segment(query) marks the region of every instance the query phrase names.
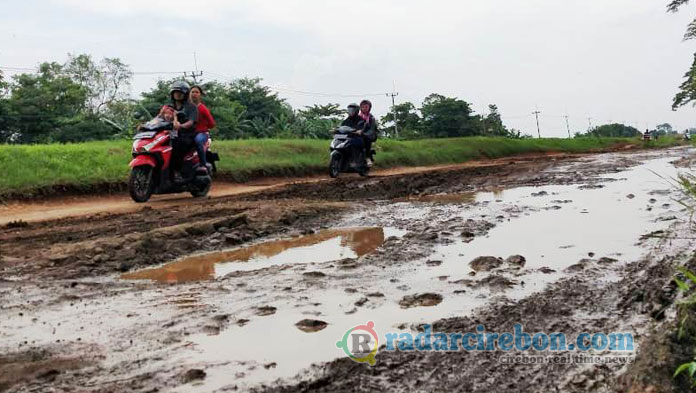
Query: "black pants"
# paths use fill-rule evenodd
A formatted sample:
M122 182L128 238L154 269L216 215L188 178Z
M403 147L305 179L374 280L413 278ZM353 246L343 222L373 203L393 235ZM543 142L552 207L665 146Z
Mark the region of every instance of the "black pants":
M372 158L372 156L371 151L373 142L371 138L365 137L363 139L365 150L366 158Z
M183 165L183 160L186 155L192 150L195 144L194 140L195 136L195 133L188 133L179 133L179 137L172 139L172 157L171 166L174 171L180 171Z

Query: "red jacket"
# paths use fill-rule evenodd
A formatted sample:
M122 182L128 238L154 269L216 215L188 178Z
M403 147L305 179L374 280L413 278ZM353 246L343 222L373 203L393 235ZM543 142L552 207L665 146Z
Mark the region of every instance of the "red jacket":
M211 113L207 107L203 103L197 104L198 112L198 120L196 124L195 131L198 133L204 132L208 132L208 131L216 126L216 124Z

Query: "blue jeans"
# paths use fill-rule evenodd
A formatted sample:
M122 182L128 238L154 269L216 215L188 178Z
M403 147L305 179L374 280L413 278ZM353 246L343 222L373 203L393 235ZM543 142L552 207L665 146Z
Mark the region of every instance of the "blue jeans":
M195 142L196 148L199 158L200 164L205 167L207 163L206 159L206 155L204 147L208 139L208 133L197 133L194 140Z

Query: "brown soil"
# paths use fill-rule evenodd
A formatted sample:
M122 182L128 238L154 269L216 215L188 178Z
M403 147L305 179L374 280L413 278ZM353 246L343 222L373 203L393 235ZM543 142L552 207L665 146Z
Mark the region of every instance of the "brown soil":
M22 321L30 327L43 322L40 313L69 308L64 321L82 319L78 306L97 303L109 309L111 299L125 292L137 298L162 291L177 306L174 313L141 314L142 310L110 310L138 322L104 334L103 341L73 340L38 346L28 341L10 349L0 342L0 392L50 391L145 392L185 389L212 377L207 363L171 364L166 360L186 350L186 336L199 333L217 335L232 327L242 327L255 319L271 320L283 313L285 304L271 301L279 293L291 295L288 307L300 307L314 288L334 287L354 296L345 315L386 302L384 288L362 288L355 278L397 266L414 270L413 261L421 261L422 268L435 268L443 262L428 258L433 247L460 239L470 240L484 236L508 217L472 219L456 217L438 222L408 222L398 215L388 218L407 232L403 237L380 238L380 247L364 255L300 267L274 266L256 271L235 272L219 279L174 286L166 283L119 281L119 275L195 254L304 235L320 237L323 230L332 230L340 216L364 211L366 224L372 227L370 214L385 203L420 200L424 203L475 203L465 198L419 198L424 196L461 194L523 186L596 184L600 176L618 172L642 162L641 154L629 153L586 165L582 159L588 156L542 155L435 168L386 172L370 178L344 177L334 181L304 179L302 183L268 184L203 200L175 198L145 206L132 204L125 209L95 208L71 217L23 219L22 209L0 229L0 314L21 318L38 313L35 321ZM424 310L474 288L490 287L494 303L472 315L434 321L433 330L444 332L474 331L481 323L490 331L510 331L514 323L522 323L526 331L603 332L621 330L626 319L641 317L653 325L640 340L636 365L610 365L588 368L566 365L505 365L498 362L499 352L379 352L377 365L368 367L346 358L320 364L299 378L255 386L251 390L277 392L429 391L506 392L537 391L585 392L590 391L680 391L684 386L670 378L676 364L687 359L691 348L680 344L673 334L674 321L669 312L677 296L672 279L673 265L683 262L682 251L669 252L669 241L644 238L635 241L659 243L662 254L620 265L600 254L590 268L565 273L552 285L518 301L505 298L506 289L523 284L524 257L496 267L495 274L479 277L485 271L466 278L441 276L441 282L460 282L460 293L432 293L405 287L396 301L407 311ZM235 299L249 300L247 314L224 313L225 305L197 307L196 297L235 293ZM317 313L291 321L306 337L314 337L333 323ZM0 337L11 337L21 327L0 323ZM572 163L583 170L545 171L562 163ZM271 370L279 365L268 362L254 367ZM620 276L618 281L604 280L608 272ZM392 277L389 285L400 286L399 277ZM143 297L142 302L154 309L153 300ZM230 390L234 390L235 375L230 375ZM446 216L446 207L435 211Z

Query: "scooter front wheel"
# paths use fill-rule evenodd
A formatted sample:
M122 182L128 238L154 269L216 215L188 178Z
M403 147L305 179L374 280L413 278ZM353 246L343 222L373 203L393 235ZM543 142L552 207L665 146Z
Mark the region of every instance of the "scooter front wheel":
M340 173L341 159L340 155L332 155L331 158L329 168L329 173L331 178L336 178L338 177Z
M152 176L153 172L153 168L147 165L134 167L132 170L129 179L128 186L130 195L135 202L140 203L147 202L153 193L154 187Z
M206 185L202 186L195 190L192 190L191 193L192 196L198 198L207 196L208 193L211 187L211 183L207 183Z

